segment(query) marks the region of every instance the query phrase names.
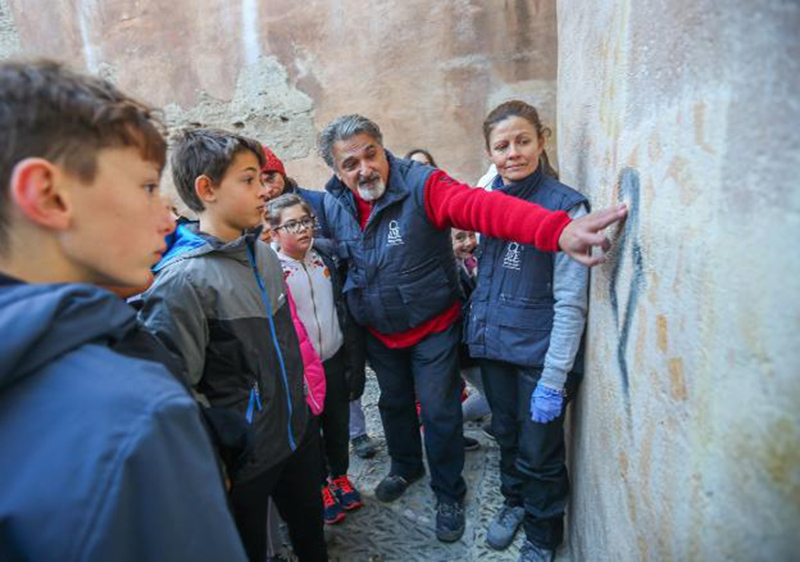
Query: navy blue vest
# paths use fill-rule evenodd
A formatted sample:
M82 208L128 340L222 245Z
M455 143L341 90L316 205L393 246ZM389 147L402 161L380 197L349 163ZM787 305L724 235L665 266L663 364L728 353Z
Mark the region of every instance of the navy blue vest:
M348 188L334 176L325 187L330 196L324 198L325 219L332 237L337 243L339 255L348 262L347 277L343 287L351 314L358 323L386 334L400 333L415 327L445 311L461 294L449 229L439 230L429 221L424 204L424 188L433 168L408 160L397 159L387 151L390 168L388 185L385 194L376 202L363 233L360 228L354 196Z
M542 367L549 343L554 318L553 274L555 253L539 251L533 246L482 236L478 270L477 286L471 296L464 338L472 357L493 359L527 367ZM569 210L581 203L587 203L586 198L576 191L543 174L538 170L518 183L506 186L499 184L494 189L539 205L550 210Z

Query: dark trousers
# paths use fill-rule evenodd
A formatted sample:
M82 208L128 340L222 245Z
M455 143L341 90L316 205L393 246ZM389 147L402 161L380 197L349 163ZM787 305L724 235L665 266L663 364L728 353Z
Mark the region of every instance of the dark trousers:
M569 491L569 480L565 463L564 414L549 423L536 423L531 420L530 407L531 396L541 375L541 370L524 368L508 363L490 360L480 360L485 393L492 411L492 430L500 447L501 491L508 505L524 505L525 513L523 524L528 540L543 548L555 549L563 541L563 518ZM577 382L571 374L566 387L568 401L573 396Z
M328 473L333 477L346 475L349 467L349 391L346 376L346 368L344 348L342 347L335 355L323 363L326 380L326 394L324 404L324 409L319 418L322 435L323 465L323 482L327 479Z
M293 547L300 561L316 562L328 560L323 531L323 508L319 485L320 448L318 431L313 425L307 432L299 447L285 460L253 479L233 487L230 493L233 514L248 557L253 562L263 562L267 555L267 522L268 498L272 497L282 518L287 524Z
M425 446L431 478L431 487L439 500L449 503L462 500L467 487L461 475L464 464L462 414L460 401L461 383L457 366L461 328L458 322L442 332L432 334L413 346L400 349L389 349L370 333L367 344L367 357L376 373L381 392L379 406L391 463L391 473L406 477L413 475L423 468L420 429L415 404L415 395L419 399L421 407L420 415L425 429Z

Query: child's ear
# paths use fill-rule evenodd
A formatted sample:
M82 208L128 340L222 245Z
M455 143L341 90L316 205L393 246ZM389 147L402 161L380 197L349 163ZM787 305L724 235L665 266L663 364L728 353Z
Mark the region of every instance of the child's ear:
M217 201L215 190L210 178L204 174L196 178L194 186L195 192L202 202L207 203Z
M10 188L11 198L26 218L42 226L54 229L61 230L68 227L71 211L67 196L59 186L58 178L64 176L59 171L56 166L47 160L40 158L26 158L15 165L12 171L10 182Z

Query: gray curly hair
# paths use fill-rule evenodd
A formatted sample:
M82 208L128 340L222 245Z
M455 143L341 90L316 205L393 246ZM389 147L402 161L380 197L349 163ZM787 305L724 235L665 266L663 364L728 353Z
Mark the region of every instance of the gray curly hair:
M333 154L333 146L337 141L346 140L358 134L365 133L367 134L383 146L383 138L380 129L376 123L365 117L358 114L349 114L337 118L326 126L319 135L317 146L319 154L331 169L336 170Z

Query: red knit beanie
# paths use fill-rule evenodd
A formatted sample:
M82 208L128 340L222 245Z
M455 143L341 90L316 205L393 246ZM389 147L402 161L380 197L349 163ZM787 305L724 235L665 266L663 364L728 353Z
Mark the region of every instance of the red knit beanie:
M286 177L286 173L284 165L280 159L267 147L263 146L264 153L266 160L266 164L261 168L262 173L275 172L279 172L282 176Z

